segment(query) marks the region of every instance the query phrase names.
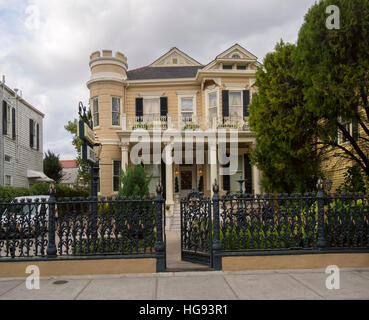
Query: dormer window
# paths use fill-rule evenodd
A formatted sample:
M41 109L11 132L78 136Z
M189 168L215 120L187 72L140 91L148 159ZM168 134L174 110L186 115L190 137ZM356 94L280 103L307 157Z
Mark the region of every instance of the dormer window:
M246 70L246 66L244 65L237 65L237 70Z
M223 65L223 69L227 70L231 70L232 69L232 65Z
M241 58L239 54L237 53L236 53L232 55L232 58L235 59L240 59Z

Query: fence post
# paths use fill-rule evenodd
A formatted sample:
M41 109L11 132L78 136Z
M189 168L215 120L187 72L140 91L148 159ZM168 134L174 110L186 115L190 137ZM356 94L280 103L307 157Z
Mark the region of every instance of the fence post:
M48 227L48 241L47 254L47 258L56 258L57 254L55 239L56 228L55 227L55 202L56 204L55 193L56 193L55 186L54 184L51 184L49 188L49 192L50 196L49 200Z
M213 204L213 238L213 245L211 254L213 255L213 269L216 270L222 270L222 258L219 254L219 252L222 248L220 240L220 229L219 206L219 186L217 182L217 180L215 180L215 184L213 186L213 196L212 200Z
M157 261L156 268L157 272L165 272L166 268L166 256L165 252L166 248L163 239L163 207L164 199L162 195L162 193L163 189L161 184L159 183L156 190L157 194L155 201L157 207L156 208L156 221L157 237L155 249L157 258L156 257Z
M317 247L320 251L326 247L326 243L324 233L324 201L325 195L323 190L324 184L322 178L319 178L317 184L317 189L318 189L316 197L317 197L318 215L318 230Z

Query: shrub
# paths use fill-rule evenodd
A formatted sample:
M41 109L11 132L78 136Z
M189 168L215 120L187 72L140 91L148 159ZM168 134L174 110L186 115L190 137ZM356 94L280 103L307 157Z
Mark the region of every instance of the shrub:
M142 165L136 165L132 168L127 167L124 173L122 169L120 173L119 190L118 195L123 198L134 197L144 198L145 197L149 197L149 184L153 176L148 177Z
M37 195L49 195L49 183L38 183L33 185L29 188L17 187L5 186L7 187L0 186L0 199L12 199L17 197ZM56 198L60 198L69 197L71 198L76 197L84 197L84 198L89 196L89 192L84 190L76 190L76 189L61 185L56 185Z

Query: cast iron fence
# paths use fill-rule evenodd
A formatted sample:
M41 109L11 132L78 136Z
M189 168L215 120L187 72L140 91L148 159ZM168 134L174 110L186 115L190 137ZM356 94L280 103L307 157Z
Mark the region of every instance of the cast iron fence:
M369 252L369 194L355 193L337 194L324 193L322 186L318 184L318 192L306 194L271 194L257 195L240 193L226 196L219 198L218 192L219 188L216 182L213 189L214 195L212 200L213 212L213 263L215 269L221 269L221 256L232 254L240 255L261 254L279 251L285 253L291 252L298 253L304 251L314 253L318 252L347 251L351 252L360 251Z
M164 211L164 200L161 194L162 190L160 186L157 198L138 199L104 198L99 199L95 198L65 198L56 200L52 193L49 199L40 199L24 201L10 200L0 200L0 258L10 259L21 258L38 258L116 256L126 257L143 255L160 258L160 263L165 265L165 236L163 232L165 226Z

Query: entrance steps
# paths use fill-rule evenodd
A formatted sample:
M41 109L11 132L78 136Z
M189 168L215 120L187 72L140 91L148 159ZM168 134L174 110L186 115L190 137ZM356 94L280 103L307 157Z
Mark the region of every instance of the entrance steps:
M170 228L168 229L173 230L180 230L181 228L180 211L180 205L177 201L174 205L173 215L171 219Z

